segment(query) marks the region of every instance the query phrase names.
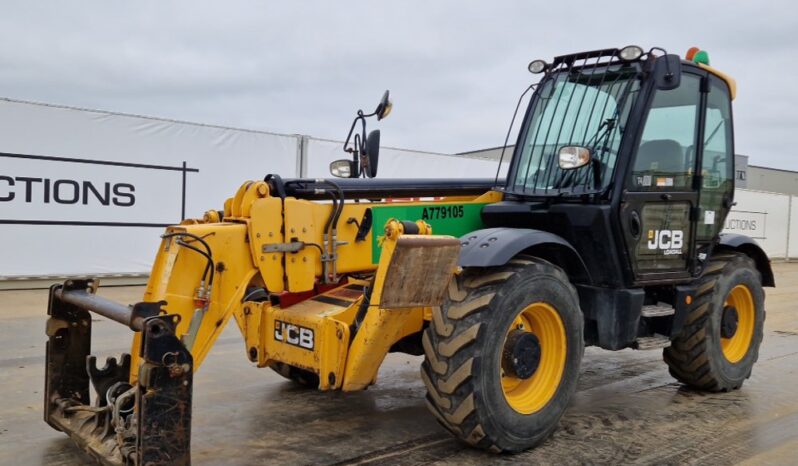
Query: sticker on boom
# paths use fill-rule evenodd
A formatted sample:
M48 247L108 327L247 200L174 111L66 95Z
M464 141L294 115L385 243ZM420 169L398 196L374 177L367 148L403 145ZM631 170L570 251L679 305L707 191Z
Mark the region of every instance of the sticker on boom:
M464 217L464 209L463 205L443 205L439 206L423 207L422 220L428 220L452 218L460 218Z
M283 321L275 320L274 327L274 339L278 341L309 350L314 350L314 332L312 329L303 327Z

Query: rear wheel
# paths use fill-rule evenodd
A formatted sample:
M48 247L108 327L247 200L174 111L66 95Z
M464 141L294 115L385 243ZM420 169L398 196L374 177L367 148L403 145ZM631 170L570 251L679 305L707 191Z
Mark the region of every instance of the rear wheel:
M673 340L672 345L664 350L664 358L673 376L679 381L695 388L711 391L726 391L739 388L751 374L752 368L758 357L758 351L763 337L764 309L764 295L759 274L752 259L742 254L731 254L712 259L699 280L698 288L681 331Z
M422 340L426 357L421 369L421 375L427 387L427 405L440 423L458 438L474 446L497 452L516 452L536 446L554 430L575 389L583 350L583 320L576 291L560 268L540 259L523 257L515 259L505 267L466 270L451 282L447 301L439 308L433 308L433 319Z

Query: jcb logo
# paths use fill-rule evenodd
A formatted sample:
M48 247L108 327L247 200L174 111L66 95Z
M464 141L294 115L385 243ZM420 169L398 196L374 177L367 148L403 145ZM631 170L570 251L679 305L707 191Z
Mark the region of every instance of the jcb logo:
M281 321L275 319L274 339L292 345L311 350L314 348L314 333L312 329L307 328Z
M680 254L684 243L684 232L681 230L648 230L648 241L647 245L649 250L664 250L664 255L676 254Z

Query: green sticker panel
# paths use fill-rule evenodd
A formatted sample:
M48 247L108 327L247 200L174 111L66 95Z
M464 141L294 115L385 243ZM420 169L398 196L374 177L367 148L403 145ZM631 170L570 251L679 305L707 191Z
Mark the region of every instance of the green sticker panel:
M384 224L392 218L404 221L412 221L423 220L432 226L434 235L447 235L458 237L475 230L486 227L481 218L481 212L486 203L437 203L431 202L423 205L383 205L372 207L373 219L372 250L372 259L375 264L379 261L381 250L379 243L383 235Z

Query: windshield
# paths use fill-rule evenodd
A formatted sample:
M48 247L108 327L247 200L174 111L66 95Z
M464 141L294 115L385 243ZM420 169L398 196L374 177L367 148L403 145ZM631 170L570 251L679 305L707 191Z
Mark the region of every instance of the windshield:
M616 63L594 67L560 71L546 78L537 92L536 100L523 134L520 152L508 185L508 191L521 194L540 195L560 195L572 193L580 194L603 191L610 186L622 137L631 108L640 88L637 65ZM558 152L563 146L581 146L590 149L592 160L587 166L571 170L560 170Z

